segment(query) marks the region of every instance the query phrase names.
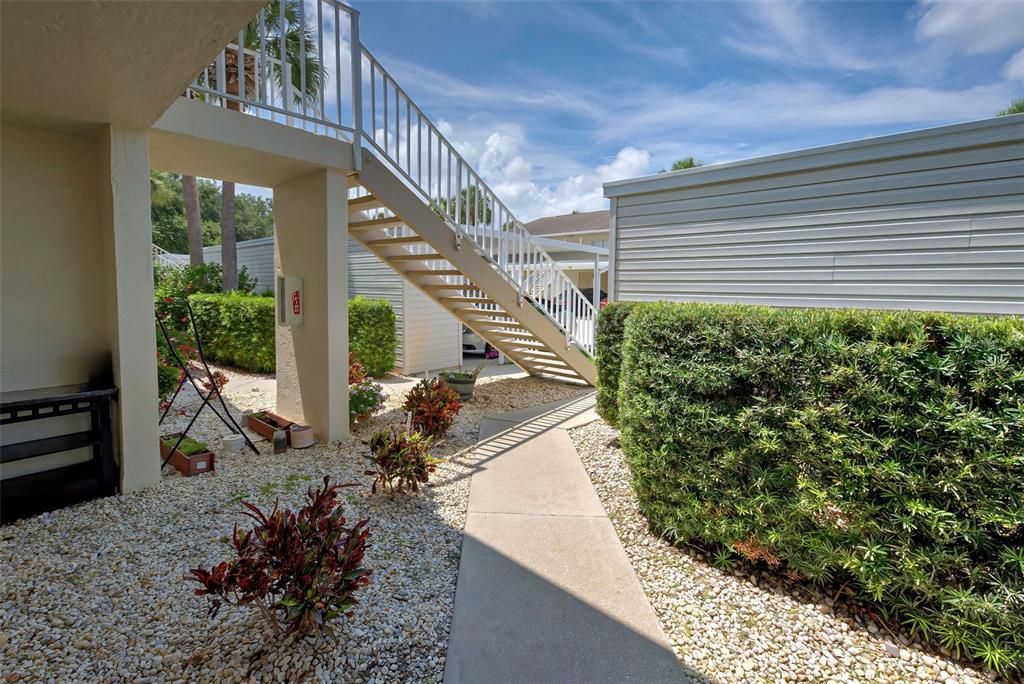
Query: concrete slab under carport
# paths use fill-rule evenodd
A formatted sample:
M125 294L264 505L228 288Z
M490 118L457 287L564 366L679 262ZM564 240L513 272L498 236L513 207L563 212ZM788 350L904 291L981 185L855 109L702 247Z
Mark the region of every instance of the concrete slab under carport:
M593 393L582 398L483 419L471 489L444 680L448 684L479 682L650 682L678 682L703 679L699 673L689 672L678 662L609 519L565 430L593 419Z

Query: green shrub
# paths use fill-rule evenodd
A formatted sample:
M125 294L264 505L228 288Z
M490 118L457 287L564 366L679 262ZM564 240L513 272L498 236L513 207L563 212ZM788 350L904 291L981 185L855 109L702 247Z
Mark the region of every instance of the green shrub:
M397 345L395 315L389 302L385 300L372 300L357 296L349 301L349 349L373 377L381 377L393 369L395 365Z
M619 401L623 443L643 512L660 533L677 543L696 543L822 583L842 583L912 633L1008 674L1024 669L1024 319L842 310L790 310L693 304L649 304L635 310L626 322Z
M599 415L612 425L617 425L618 417L618 392L621 364L621 351L626 320L639 303L633 302L611 302L599 312L596 335L596 362L598 379L597 386L596 409Z
M171 393L177 388L180 377L180 369L176 366L158 364L157 369L158 393L158 398L163 399Z
M187 324L187 308L184 301L193 294L206 293L213 294L222 292L222 268L220 263L207 263L202 265L181 267L159 266L154 267L154 289L156 313L161 315L172 330L181 330L191 334ZM249 278L244 266L239 269L239 282L238 291L245 293L251 292L255 283Z
M197 294L189 297L201 338L206 359L257 372L273 372L275 368L275 298L241 293L222 294Z

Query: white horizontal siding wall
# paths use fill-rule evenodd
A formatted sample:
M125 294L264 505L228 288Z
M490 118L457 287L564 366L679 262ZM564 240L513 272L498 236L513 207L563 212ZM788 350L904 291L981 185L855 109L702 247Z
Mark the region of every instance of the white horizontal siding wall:
M461 324L446 310L417 289L414 285L402 279L405 291L404 312L406 347L405 373L411 373L448 368L460 365L462 357Z
M256 281L254 291L258 293L274 290L274 274L273 237L267 237L237 243L237 263L239 270L244 266L249 277ZM221 245L204 247L204 261L208 263L221 263Z
M612 298L623 300L739 302L784 306L903 308L971 312L1024 313L1024 119L1022 115L896 135L604 185L612 209Z
M404 371L406 366L405 360L406 348L404 331L404 291L403 278L389 266L355 240L350 238L348 244L348 275L349 297L361 296L371 299L384 299L390 302L396 317L396 333L397 339L396 366Z

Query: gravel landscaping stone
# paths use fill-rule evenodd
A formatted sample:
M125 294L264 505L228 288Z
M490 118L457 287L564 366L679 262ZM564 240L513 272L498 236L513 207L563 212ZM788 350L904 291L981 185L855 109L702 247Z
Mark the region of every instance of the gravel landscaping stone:
M699 551L678 549L650 532L630 484L629 472L614 429L599 420L571 432L574 443L678 658L686 667L715 682L975 682L996 681L988 674L972 669L952 660L927 653L903 635L891 635L886 628L869 622L864 628L854 617L833 611L832 599L820 596L810 600L774 576L744 567L725 572L709 565Z
M411 384L398 377L384 384L390 396L384 413L358 427L352 439L273 456L269 442L258 442L259 452L222 453L219 442L227 429L207 410L189 435L207 441L217 454L215 473L186 478L167 466L158 484L141 492L94 501L0 527L0 659L4 681L109 682L206 681L228 682L255 681L440 682L443 672L477 431L480 417L576 396L585 389L528 377L480 377L473 400L465 405L447 440L435 452L444 459L430 485L414 495L369 495L365 440L377 429L402 422L401 393ZM360 485L343 491L349 519L369 518L372 534L365 564L374 570L371 585L358 592L359 604L350 618L335 621L333 636L300 640L275 638L255 610L226 606L211 620L206 598L193 595L196 584L183 580L191 567L212 565L231 556L228 541L235 524L247 525L239 503L245 499L263 507L300 505L307 487L318 485L323 476ZM229 370L225 396L239 419L243 410L273 407L273 379ZM172 409L162 433L183 429L189 418ZM198 402L192 393L186 395L193 408Z

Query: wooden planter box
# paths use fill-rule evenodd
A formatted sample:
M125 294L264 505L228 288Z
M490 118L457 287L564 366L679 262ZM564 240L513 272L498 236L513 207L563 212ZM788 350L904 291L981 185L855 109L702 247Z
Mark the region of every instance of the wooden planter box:
M273 441L273 437L275 432L280 429L285 430L289 446L291 443L291 435L290 428L295 423L269 411L261 411L263 418L259 417L257 413L249 414L247 420L249 429L255 432L269 441Z
M176 449L169 461L183 476L190 476L215 471L215 454L208 449L205 451L191 455L187 455ZM171 454L171 450L181 433L176 433L160 438L160 450L162 459L166 459Z

